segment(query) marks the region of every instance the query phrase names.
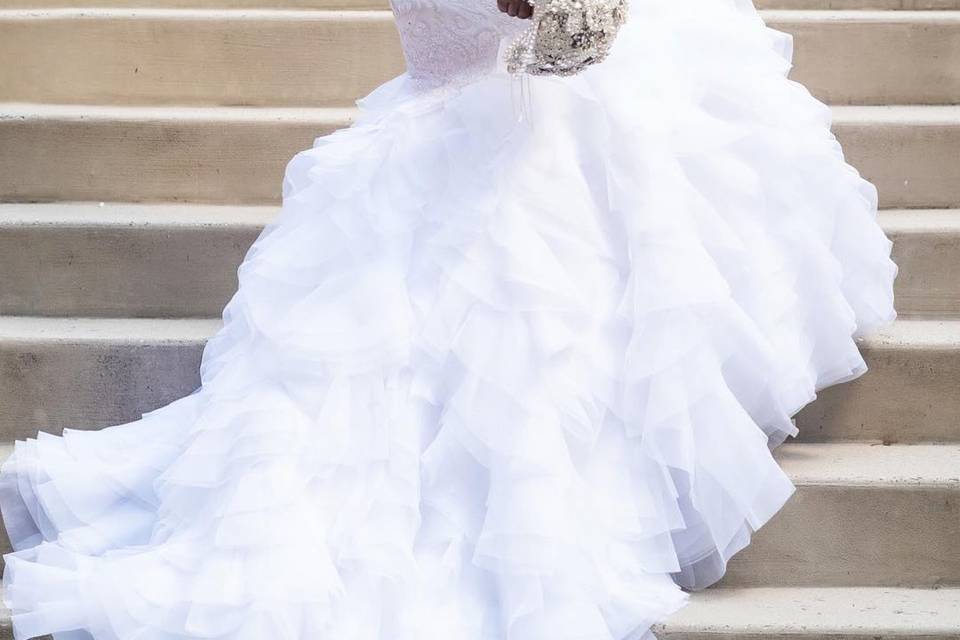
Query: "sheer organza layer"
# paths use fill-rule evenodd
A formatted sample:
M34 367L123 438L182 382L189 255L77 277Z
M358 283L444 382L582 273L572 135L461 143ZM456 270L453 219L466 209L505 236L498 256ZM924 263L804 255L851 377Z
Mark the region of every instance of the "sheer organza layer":
M853 337L893 318L890 244L875 223L876 191L849 167L829 129L829 110L784 77L789 67L789 38L764 28L751 7L737 3L634 0L633 16L608 62L572 79L532 79L529 103L519 110L516 81L497 73L469 84L424 92L403 75L366 97L356 126L320 139L286 168L283 209L240 267L240 289L224 311L225 327L207 344L199 391L128 425L19 442L0 479L0 505L17 552L6 557L5 592L18 639L53 632L59 640L171 640L189 638L303 640L619 640L647 635L649 627L685 602L680 587L703 588L721 577L728 561L787 500L793 489L769 451L796 431L790 418L824 386L853 378L866 370Z

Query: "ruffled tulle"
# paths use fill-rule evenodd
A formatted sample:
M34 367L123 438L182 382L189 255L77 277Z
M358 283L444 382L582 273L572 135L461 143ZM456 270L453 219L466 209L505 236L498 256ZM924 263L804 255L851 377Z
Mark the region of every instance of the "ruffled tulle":
M425 91L403 75L363 99L357 125L323 138L288 164L282 212L251 249L240 270L241 287L224 312L224 326L205 349L200 390L129 425L20 442L0 477L0 505L16 551L6 557L5 595L19 639L55 631L59 640L275 639L404 640L619 640L639 634L684 603L682 588L699 589L721 578L727 562L783 504L794 489L769 452L796 430L790 418L824 386L853 378L866 370L852 337L893 318L891 245L875 223L876 191L847 165L829 129L829 110L784 77L789 67L789 38L763 27L749 2L634 0L633 16L608 62L572 79L531 79L529 104L518 104L516 81L499 73L462 86Z

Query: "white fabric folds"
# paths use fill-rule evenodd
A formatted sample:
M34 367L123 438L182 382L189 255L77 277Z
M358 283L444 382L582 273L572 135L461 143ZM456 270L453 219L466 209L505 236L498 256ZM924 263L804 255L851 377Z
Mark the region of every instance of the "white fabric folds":
M876 190L847 165L830 129L829 110L788 79L790 39L764 27L749 4L719 0L637 0L609 60L573 78L532 78L529 119L517 122L511 78L498 72L462 85L427 90L403 75L364 98L356 126L319 139L286 168L283 211L249 251L221 330L205 348L201 389L128 425L21 441L0 475L2 514L17 551L6 557L5 595L19 640L53 632L58 640L449 640L619 640L647 635L651 625L684 603L684 591L716 582L729 560L785 502L793 489L769 451L796 431L790 418L824 386L853 378L866 370L853 337L893 318L891 245L876 223Z

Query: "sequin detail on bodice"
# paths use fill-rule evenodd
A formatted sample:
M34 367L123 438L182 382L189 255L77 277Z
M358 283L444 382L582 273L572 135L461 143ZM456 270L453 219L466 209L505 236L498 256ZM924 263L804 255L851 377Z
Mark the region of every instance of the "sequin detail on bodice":
M497 68L501 40L522 31L530 23L500 13L494 0L390 0L395 17L410 77L426 85L433 86L463 82L489 74Z

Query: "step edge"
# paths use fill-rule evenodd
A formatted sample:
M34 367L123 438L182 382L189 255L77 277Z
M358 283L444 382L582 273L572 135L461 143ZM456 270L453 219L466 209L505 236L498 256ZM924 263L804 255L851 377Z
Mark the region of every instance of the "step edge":
M347 106L331 107L301 107L191 106L54 104L21 102L0 102L0 122L21 120L92 121L168 121L220 123L227 122L265 123L270 122L340 122L349 123L357 116L359 109ZM860 124L947 126L960 126L960 105L909 105L830 105L835 125Z
M279 211L277 206L245 206L166 203L106 203L84 202L57 202L53 203L0 203L0 229L35 229L50 230L100 228L121 230L160 229L188 229L232 228L245 229L262 227L274 219Z
M672 616L658 627L670 633L692 632L707 633L775 633L790 632L847 634L851 633L894 632L900 637L924 637L949 633L960 633L960 588L822 587L721 587L694 594L689 605ZM850 611L849 605L838 612L838 616L825 619L808 615L802 622L760 625L756 621L758 612L787 604L795 606L789 612L804 611L803 607L821 607L823 602L844 602L860 610ZM902 623L871 626L862 623L853 625L848 622L862 620L869 623L877 620L877 605L888 607L903 606L905 599L912 610L945 610L947 620L930 623L926 619L906 621ZM744 619L732 623L718 624L710 612L721 605L727 615L741 615ZM848 624L836 624L836 620L847 620Z
M43 316L0 316L0 346L54 344L194 344L208 340L222 324L219 318L86 318Z
M345 18L358 22L372 22L393 21L393 14L389 9L303 8L286 8L276 9L254 8L220 8L110 7L82 7L18 8L0 9L0 22L60 20L68 19L85 20L147 20L192 22L203 21L244 21L335 22Z
M952 26L960 23L960 11L947 9L933 9L929 10L913 9L763 9L757 11L766 21L781 24L918 24L943 23Z

